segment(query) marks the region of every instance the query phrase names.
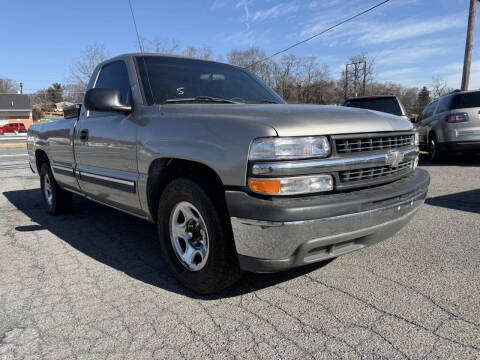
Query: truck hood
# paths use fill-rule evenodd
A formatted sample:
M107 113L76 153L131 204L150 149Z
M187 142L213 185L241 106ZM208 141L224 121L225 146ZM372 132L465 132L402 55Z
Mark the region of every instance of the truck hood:
M338 106L282 104L169 104L160 106L161 113L179 116L194 116L204 118L221 118L227 121L229 120L255 122L272 127L279 136L294 136L327 135L353 133L382 132L411 130L413 126L411 122L400 117L381 112L362 109Z

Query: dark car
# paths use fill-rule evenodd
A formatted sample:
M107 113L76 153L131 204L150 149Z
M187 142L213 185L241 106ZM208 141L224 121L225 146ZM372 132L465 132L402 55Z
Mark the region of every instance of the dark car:
M359 108L384 112L403 117L408 120L407 112L406 112L405 108L399 98L393 95L382 95L380 96L373 96L355 97L346 99L342 105L343 106Z
M14 134L23 133L21 132L25 133L26 131L26 129L23 123L10 123L0 127L0 135L4 135L6 133L16 133Z

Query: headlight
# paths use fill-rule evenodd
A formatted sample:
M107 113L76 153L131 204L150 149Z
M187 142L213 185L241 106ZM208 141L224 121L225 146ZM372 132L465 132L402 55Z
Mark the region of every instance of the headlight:
M288 137L262 138L255 140L252 145L249 155L249 160L275 160L298 159L317 157L326 157L330 155L331 149L328 139L324 136L314 136L312 137Z
M416 131L414 134L414 136L412 145L419 146L419 135Z

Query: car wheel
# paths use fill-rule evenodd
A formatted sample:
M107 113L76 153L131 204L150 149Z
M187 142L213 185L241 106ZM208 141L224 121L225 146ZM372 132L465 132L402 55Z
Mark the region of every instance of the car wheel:
M214 189L201 180L188 178L178 178L169 183L163 192L159 202L157 224L161 250L162 255L174 277L187 288L201 294L215 293L232 284L240 278L242 272L239 267L237 254L234 245L232 232L224 202Z
M62 190L58 185L55 180L49 164L45 163L41 166L40 177L40 181L42 197L45 207L48 213L52 215L58 215L66 213L70 211L72 207L72 193Z
M440 149L435 135L431 134L429 140L428 152L429 154L429 160L433 162L437 162L442 160L443 158L443 154Z

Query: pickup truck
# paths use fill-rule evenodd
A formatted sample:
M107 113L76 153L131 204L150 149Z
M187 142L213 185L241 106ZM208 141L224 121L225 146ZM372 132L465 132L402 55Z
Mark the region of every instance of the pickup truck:
M149 54L126 54L100 63L91 76L82 104L65 109L66 119L30 127L26 138L31 169L40 175L41 194L47 211L53 215L64 213L71 209L73 193L149 221L156 224L162 256L176 279L189 289L204 294L216 292L236 281L244 271L259 272L275 272L336 257L381 241L393 235L411 219L425 199L430 179L427 172L418 168L418 139L410 122L397 116L369 110L345 107L288 104L251 72L245 69L217 62Z

